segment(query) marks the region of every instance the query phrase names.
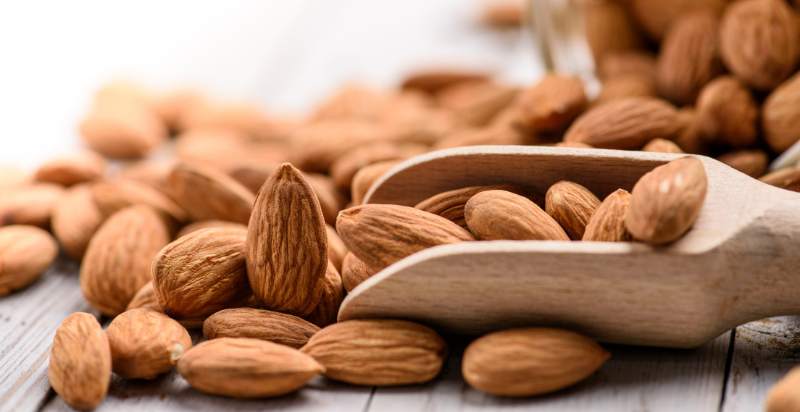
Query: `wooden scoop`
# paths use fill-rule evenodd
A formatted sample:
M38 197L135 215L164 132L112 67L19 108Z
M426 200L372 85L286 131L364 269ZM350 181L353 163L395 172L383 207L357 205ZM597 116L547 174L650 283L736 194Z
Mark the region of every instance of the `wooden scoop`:
M768 186L708 157L697 156L704 164L708 178L708 193L697 223L681 240L662 248L636 243L541 241L464 242L427 249L391 265L357 287L346 298L339 312L339 319L387 317L413 319L456 333L475 334L514 326L555 325L569 328L608 342L673 347L695 347L740 324L769 316L800 314L800 194ZM510 146L484 146L437 151L411 159L395 167L371 189L366 202L412 205L436 193L466 186L511 183L544 193L550 185L562 179L579 182L602 198L619 187L630 190L639 177L654 167L683 155L608 150Z

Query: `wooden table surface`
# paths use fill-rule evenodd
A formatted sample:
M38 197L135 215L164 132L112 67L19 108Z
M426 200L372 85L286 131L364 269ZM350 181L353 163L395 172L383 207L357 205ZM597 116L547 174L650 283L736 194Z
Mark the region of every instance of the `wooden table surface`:
M728 332L697 350L680 350L611 346L612 358L596 375L576 387L548 396L529 399L503 399L486 396L465 386L460 376L460 356L464 342L452 341L451 356L441 376L427 385L398 388L377 388L345 386L319 378L301 392L276 399L243 401L210 396L196 392L174 373L151 382L136 382L113 379L107 400L99 407L99 411L215 411L219 410L378 411L523 410L550 411L755 411L763 409L764 398L770 386L800 360L800 318L786 317L750 323ZM271 107L299 109L333 89L340 81L364 79L379 84L389 84L416 63L453 62L478 65L495 70L511 81L529 82L542 72L522 35L487 33L473 24L475 8L462 0L379 2L366 0L326 1L293 1L292 24L284 24L284 31L263 43L270 57L263 65L263 78L255 83L253 94ZM91 311L81 295L77 281L77 263L62 259L31 287L0 300L0 411L70 410L49 388L46 375L49 346L56 326L72 311Z

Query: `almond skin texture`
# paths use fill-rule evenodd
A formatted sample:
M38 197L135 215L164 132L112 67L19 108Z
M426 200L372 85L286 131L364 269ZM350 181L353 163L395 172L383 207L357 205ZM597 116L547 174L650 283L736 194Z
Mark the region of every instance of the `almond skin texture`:
M571 239L576 240L582 239L586 226L594 212L599 206L601 202L594 194L584 187L576 183L565 181L561 181L551 186L546 193L546 212L556 220L564 229Z
M800 410L800 392L797 391L800 386L800 368L795 367L785 376L769 391L766 402L766 412L790 412Z
M204 220L218 220L229 221L244 224L248 223L255 197L248 189L227 175L212 169L183 163L178 163L169 175L168 180L172 197L180 207L187 211L190 218L195 221Z
M635 239L658 245L675 241L685 233L694 223L702 207L707 189L707 180L705 170L701 162L695 158L685 157L658 167L641 177L633 188L630 207L625 220L626 227Z
M0 228L0 296L6 295L14 291L25 287L37 280L46 269L52 264L58 253L58 246L50 234L41 229L31 226L13 225Z
M800 98L800 75L795 75L773 91L764 103L762 124L766 141L773 150L779 153L785 151L800 139Z
M669 103L655 98L637 97L631 97L612 101L589 110L577 119L568 130L563 141L585 143L598 148L627 149L639 149L655 136L667 139L671 139L677 136L680 131L676 110Z
M800 56L800 44L797 40L799 36L797 16L791 7L781 0L743 0L732 3L726 10L721 23L720 37L722 57L727 67L739 78L753 88L760 90L770 90L779 84L793 72Z
M702 87L716 76L722 69L718 54L718 17L709 9L685 15L678 19L670 29L662 44L658 62L657 77L657 85L660 94L677 105L692 104Z
M764 151L758 150L743 150L739 151L727 153L718 157L717 160L722 162L735 169L752 177L757 178L761 176L766 172L768 163L768 156Z
M199 221L185 226L180 230L176 236L176 238L179 238L202 229L213 228L224 228L237 229L235 228L246 230L246 225L241 224L237 223L219 220L206 220L204 221Z
M158 251L169 242L169 233L161 217L151 208L139 205L124 209L111 216L100 228L90 242L81 265L80 278L81 289L86 300L95 308L105 315L114 316L124 311L133 296L151 279L150 266Z
M254 308L233 308L222 310L213 314L203 322L203 335L208 339L214 339L226 337L239 338L250 338L268 341L296 348L302 347L312 335L319 331L319 327L307 321L295 316L267 310Z
M328 256L331 262L338 271L340 271L344 257L348 252L347 248L332 226L326 224L325 228L328 245Z
M629 208L631 195L623 189L619 189L607 196L593 214L586 227L582 240L587 241L596 241L615 242L628 241L632 239L625 226L625 217Z
M76 312L65 318L55 333L51 350L48 371L49 381L54 390L69 406L78 410L91 410L98 406L106 396L111 376L111 358L108 339L102 328L96 319L88 313Z
M353 205L361 205L368 191L375 182L384 174L401 161L394 160L375 163L360 169L354 176L351 186L351 196Z
M550 75L546 76L531 88L523 91L517 102L519 116L517 120L517 124L528 131L544 133L554 133L564 130L584 109L589 104L584 90L583 82L576 76Z
M758 135L757 126L758 114L759 109L749 89L740 81L732 76L721 76L706 85L703 89L697 101L697 109L701 130L705 139L737 147L749 146L755 143Z
M482 240L563 240L568 242L569 238L559 224L536 204L525 197L503 190L489 190L480 192L474 196L466 203L465 209L466 222L471 232L478 238Z
M329 263L324 281L324 286L319 303L312 313L304 317L309 321L321 327L329 325L336 322L339 308L345 296L345 292L341 276L332 263Z
M133 379L151 379L170 370L183 353L193 345L187 330L177 322L162 313L143 308L139 308L124 312L112 320L106 331L110 345L113 371L124 378Z
M408 385L427 382L434 378L441 369L446 348L444 340L433 330L425 326L411 322L399 320L351 320L334 324L323 329L312 337L301 350L311 356L325 367L325 376L332 379L358 385L383 386Z
M474 240L471 234L456 224L442 217L407 206L368 204L347 209L341 212L337 220L337 231L350 251L372 268L381 269L423 249L439 245Z
M641 48L644 42L636 27L636 25L625 6L619 2L606 0L595 0L582 3L584 15L584 28L586 35L586 39L594 57L595 61L601 61L605 55L615 52Z
M133 309L142 308L150 309L159 312L164 312L160 305L153 285L153 281L151 280L141 287L128 304L126 311L129 311Z
M54 234L68 255L74 259L80 260L84 254L91 238L100 226L103 220L103 216L94 201L90 187L86 185L77 185L68 190L55 205L52 212L51 225Z
M331 225L335 224L335 221L339 211L344 207L345 200L342 197L331 178L325 175L310 173L305 173L304 177L314 192L319 202L325 222Z
M0 225L32 225L45 228L49 226L53 209L65 191L60 186L48 183L36 183L7 189L0 198Z
M80 183L92 181L102 177L107 167L107 162L102 157L91 151L85 151L83 152L59 157L51 160L41 165L37 170L35 174L36 181L47 182L67 186L71 186Z
M319 303L328 263L327 248L327 237L324 220L319 202L311 187L299 171L286 162L267 180L259 192L249 224L247 238L247 272L254 296L268 308L302 316L310 314Z
M663 139L657 138L652 140L646 145L642 149L642 151L652 152L669 153L683 153L683 151L678 145L671 141Z
M239 398L254 398L278 396L295 391L303 386L316 375L324 371L323 367L311 357L289 347L257 339L241 338L219 338L200 343L187 352L178 362L178 372L194 388L204 393Z
M539 395L555 391L575 384L589 377L605 363L611 355L589 338L569 331L547 328L523 328L501 331L486 335L472 342L463 353L462 374L469 385L476 389L493 395L518 397Z
M186 212L164 193L150 185L129 179L122 178L94 183L91 188L93 197L96 204L103 216L107 217L124 208L134 205L146 205L174 220L180 222L187 220Z
M488 190L503 190L512 191L512 187L508 185L496 185L492 186L474 186L456 189L440 193L422 201L415 206L415 208L441 216L452 221L462 227L468 229L464 214L464 208L468 200L478 193Z
M247 278L245 258L245 243L247 232L240 228L208 228L196 231L173 241L158 252L152 263L153 285L160 305L166 314L179 319L202 318L245 299L250 292L247 286Z
M359 259L352 253L348 252L343 261L341 276L345 290L348 292L352 291L358 285L376 273L370 269L364 262Z

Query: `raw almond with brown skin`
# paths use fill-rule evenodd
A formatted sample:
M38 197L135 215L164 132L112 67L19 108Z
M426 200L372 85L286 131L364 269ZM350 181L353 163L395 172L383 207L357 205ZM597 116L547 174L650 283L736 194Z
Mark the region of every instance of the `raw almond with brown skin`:
M113 371L124 378L133 379L152 379L159 375L170 371L179 358L192 346L191 338L185 328L169 317L159 312L144 308L137 308L122 313L113 319L106 330L110 346Z
M142 158L148 154L164 141L167 135L167 131L165 126L154 112L148 107L127 102L107 102L94 107L84 118L79 125L79 131L84 141L93 150L107 157L121 159L129 159Z
M0 296L6 295L14 291L25 287L37 280L46 269L52 264L58 253L58 247L55 241L49 233L37 227L18 225L0 227Z
M55 158L41 165L37 170L34 177L37 181L46 182L68 186L91 181L101 178L105 172L108 163L102 157L95 153L90 151L82 152Z
M332 263L329 263L324 280L324 285L319 304L305 319L321 327L329 325L336 322L339 308L345 296L345 292L341 276Z
M395 143L387 142L378 143L357 148L342 156L331 166L330 174L336 187L345 190L349 189L354 176L361 168L377 162L389 160L398 160L417 154L422 153L426 150L425 146L417 144L409 145L399 145Z
M768 156L763 150L742 150L740 151L732 152L721 155L716 159L735 169L752 177L757 178L761 176L766 172L768 163Z
M652 140L646 145L642 149L642 151L650 152L669 153L683 153L683 151L678 145L671 141L664 139L657 138Z
M681 130L674 140L677 145L685 152L690 153L704 153L708 151L709 143L705 136L703 129L703 121L697 112L692 108L687 107L678 111L677 121Z
M235 166L228 170L228 174L235 180L247 188L253 193L257 193L260 188L269 177L280 165L273 163L265 163L253 164L249 163Z
M189 110L185 112L180 121L180 128L188 130L203 130L207 131L228 130L257 139L268 139L273 137L274 129L272 122L258 105L248 102L210 101L206 100L189 106Z
M103 221L103 216L94 201L90 187L84 183L70 188L55 205L52 212L51 227L55 236L68 255L74 259L80 260L84 254L90 240Z
M503 190L487 190L479 193L470 198L464 209L467 224L471 232L478 238L482 240L563 240L568 242L569 238L559 224L535 203L525 197Z
M450 112L455 123L469 127L480 127L485 126L502 110L514 101L518 93L518 88L494 82L474 82L455 86L447 89L437 95L437 102L441 107Z
M481 11L480 20L483 24L491 28L500 29L511 29L521 27L525 19L525 5L522 1L516 0L500 0L486 3Z
M584 23L584 28L586 35L586 39L594 57L595 61L601 61L603 57L613 52L641 48L644 42L638 30L625 5L615 1L604 0L583 1Z
M256 308L233 308L222 310L213 314L203 322L203 335L208 339L214 339L226 337L239 338L250 338L268 341L296 348L302 347L320 328L312 323L292 315Z
M124 208L134 205L146 205L178 222L184 222L187 218L186 212L162 192L146 184L128 179L121 178L107 181L95 182L91 188L93 197L96 204L103 216L107 217Z
M151 279L150 266L158 251L169 242L169 232L160 215L148 206L139 205L126 208L114 214L105 221L90 241L81 266L80 277L81 289L86 300L95 308L105 315L114 316L124 311L135 294Z
M779 153L785 151L800 139L799 129L800 125L800 81L800 75L795 75L775 89L769 96L765 102L763 108L762 124L765 140L773 150Z
M53 209L64 193L64 189L60 186L48 183L35 183L7 189L0 198L0 225L11 225L15 224L39 226L45 228L49 226Z
M196 105L202 105L205 99L198 91L187 89L177 89L156 95L151 98L151 102L153 109L162 120L169 130L174 132L181 131L183 126L182 122Z
M487 145L520 145L525 143L525 136L510 126L513 122L514 116L507 125L493 125L483 128L470 128L457 130L449 134L443 139L439 141L435 144L434 149L441 149L464 146ZM516 105L515 109L512 113L516 113Z
M462 364L462 373L467 383L474 388L493 395L518 397L539 395L555 391L575 384L585 379L597 371L609 359L610 354L591 339L570 331L548 328L520 328L491 333L472 342L464 352Z
M795 166L774 171L761 177L760 180L765 183L788 190L800 192L800 166Z
M718 14L727 6L727 0L632 0L626 3L629 3L632 13L645 31L653 40L661 40L665 36L672 25L682 16L698 10L710 10Z
M657 60L651 53L640 50L628 50L611 53L602 57L598 62L597 72L603 82L616 78L625 77L640 77L654 84L656 74Z
M270 309L288 312L301 316L310 314L319 303L328 264L325 224L319 202L311 187L299 171L287 162L281 166L262 187L257 197L249 224L247 238L247 273L255 297Z
M372 268L383 268L418 251L438 245L474 240L471 234L456 224L442 217L407 206L376 204L368 204L347 209L340 213L336 225L337 231L350 251Z
M479 71L461 68L454 68L443 67L439 68L431 68L419 69L408 74L401 84L401 88L405 90L417 90L428 93L434 94L453 86L464 83L486 81L489 79L489 75Z
M517 125L529 131L543 133L556 133L567 127L584 109L589 104L584 90L583 82L578 77L548 74L532 87L522 92L516 104L519 108L518 112Z
M684 157L656 168L641 177L633 188L630 207L626 217L625 226L635 239L657 245L668 243L676 240L691 228L700 212L705 198L707 187L706 173L701 161L691 157Z
M154 288L160 305L166 314L179 319L202 318L245 299L250 293L247 283L245 256L245 243L247 232L244 228L226 228L201 229L173 241L158 252L152 263L152 275Z
M800 386L800 367L795 367L777 383L770 390L767 396L766 403L766 412L791 412L800 410L800 392L797 391Z
M203 229L212 228L224 228L239 229L246 230L246 225L238 223L228 221L216 220L205 220L203 221L199 221L185 226L180 230L176 236L178 238Z
M597 106L615 100L632 97L655 97L657 94L655 83L650 79L640 76L630 75L616 77L603 81L601 92L593 102L593 106Z
M337 214L343 207L345 202L331 178L325 175L312 173L308 173L303 175L311 187L319 202L326 223L333 225L335 223Z
M328 245L328 258L337 270L341 270L342 262L348 251L345 245L332 226L326 224L325 228Z
M400 162L398 161L383 161L367 166L359 170L354 177L351 186L351 197L353 205L358 205L363 203L363 200L371 186L384 174Z
M655 136L667 139L671 139L677 136L681 129L675 108L665 101L655 98L633 97L615 100L591 109L579 117L566 132L564 141L585 143L598 148L629 149L639 149Z
M143 286L137 292L131 300L126 308L126 312L133 309L142 308L153 310L159 312L164 312L160 305L153 285L153 280L149 281Z
M319 122L303 126L294 132L296 134L292 137L293 147L291 159L292 163L304 171L324 173L329 171L332 164L340 157L351 150L360 146L373 143L379 140L386 131L385 126L360 120L335 120Z
M244 224L248 223L255 196L245 187L223 173L209 168L179 162L173 169L168 178L172 197L180 207L186 211L192 220L224 220Z
M369 268L366 264L355 256L352 252L348 252L343 261L341 275L344 288L348 292L352 291L358 285L376 273Z
M174 166L173 161L141 161L132 164L122 169L118 176L123 179L135 181L146 185L164 194L168 195L169 191L169 187L167 181L168 176Z
M446 191L427 198L416 205L415 208L441 216L451 221L468 230L467 224L465 218L464 208L468 200L478 193L488 190L500 190L513 191L512 187L508 185L493 185L491 186L473 186Z
M632 240L630 235L625 227L625 218L630 206L630 193L623 189L619 189L606 197L592 215L586 227L582 240L587 241L619 242Z
M697 100L697 109L698 119L704 139L722 143L735 147L742 147L749 146L755 143L758 136L757 125L759 108L748 88L740 81L732 76L720 76L705 86Z
M87 313L76 312L64 319L56 331L50 353L49 364L47 373L50 385L54 390L69 406L78 410L91 410L98 406L106 396L111 376L111 358L108 338L95 317Z
M800 57L800 44L797 40L800 35L797 16L791 7L781 0L743 0L732 3L726 10L721 22L720 35L721 54L727 68L751 87L760 90L769 90L777 86L793 72Z
M601 202L592 192L577 183L565 181L560 181L549 188L546 194L545 207L546 212L556 220L564 229L571 239L576 240L582 239L587 224Z
M311 357L293 348L262 340L245 338L218 338L201 343L189 350L178 362L178 372L194 388L204 393L239 398L254 398L280 396L295 391L303 386L316 375L324 371L324 367Z
M332 379L357 385L380 386L408 385L427 382L434 378L441 369L446 348L444 340L433 330L427 327L413 322L398 320L350 320L331 325L316 333L301 350L311 356L325 367L325 376Z

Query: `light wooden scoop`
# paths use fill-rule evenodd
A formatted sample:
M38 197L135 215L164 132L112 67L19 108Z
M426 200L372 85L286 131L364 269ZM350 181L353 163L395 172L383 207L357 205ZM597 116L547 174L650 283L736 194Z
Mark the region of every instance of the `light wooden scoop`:
M708 157L697 156L704 164L708 178L708 193L697 223L682 239L668 246L656 248L640 243L537 241L465 242L426 249L386 268L354 289L340 306L339 319L390 317L417 320L455 333L474 334L515 326L555 325L573 329L607 342L674 347L696 347L737 325L769 316L800 314L800 194L768 186ZM398 165L372 187L366 202L411 205L439 192L467 186L506 183L519 185L544 193L550 185L562 179L578 182L602 197L620 187L630 190L640 176L649 170L681 155L609 150L511 146L484 146L444 150L417 157Z

